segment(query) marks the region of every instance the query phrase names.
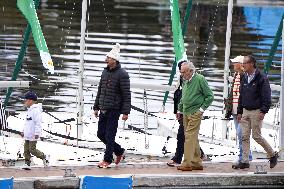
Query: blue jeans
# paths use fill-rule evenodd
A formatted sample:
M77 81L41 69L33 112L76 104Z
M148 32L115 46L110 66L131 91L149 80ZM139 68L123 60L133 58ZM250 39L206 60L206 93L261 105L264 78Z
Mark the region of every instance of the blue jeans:
M242 130L240 124L241 123L238 123L237 119L237 115L235 114L233 114L233 118L236 131L237 137L237 139L239 143L239 161L243 160L242 159L242 154L243 150L242 145ZM252 158L252 154L251 149L249 155L249 159L251 162Z
M100 112L99 118L97 135L100 140L106 145L106 148L104 156L104 161L109 162L107 163L112 163L113 157L113 152L114 152L116 156L122 155L124 153L125 149L121 148L121 146L115 142L115 139L117 131L118 125L118 121L120 114L121 113L117 110L110 110L104 113Z

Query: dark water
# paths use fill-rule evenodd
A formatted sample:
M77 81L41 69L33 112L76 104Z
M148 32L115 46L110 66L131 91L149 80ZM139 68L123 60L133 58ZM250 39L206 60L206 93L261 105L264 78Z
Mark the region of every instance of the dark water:
M92 0L88 2L86 47L85 62L85 75L89 78L98 78L105 66L104 59L107 52L111 49L113 44L117 42L121 43L121 62L130 74L131 80L148 83L167 84L174 59L169 6L169 1L101 0ZM43 0L40 5L38 15L57 73L53 75L49 74L44 70L32 37L18 79L34 81L30 88L38 93L46 110L53 111L76 112L77 84L70 80L77 79L79 60L80 26L81 20L81 0ZM194 1L185 39L188 57L195 63L197 68L205 75L214 92L215 100L211 108L218 109L222 108L224 58L227 9L226 1ZM266 60L275 34L284 10L282 1L273 1L276 5L244 6L234 5L232 38L231 57L241 54L252 54L256 56L261 68ZM0 0L0 74L1 80L10 80L22 41L22 35L25 30L27 23L17 8L15 0ZM163 92L157 91L148 91L148 110L155 113L161 109L163 98ZM18 97L23 95L27 89L14 89L7 109L14 110L22 110L22 103ZM85 85L84 90L86 114L90 113L96 91L96 86ZM272 69L271 83L280 84L279 73L279 66L281 58L281 44L279 44ZM143 108L143 91L138 89L132 89L133 105ZM166 105L167 111L172 111L172 93ZM180 8L183 16L187 1L180 1ZM6 89L1 89L1 98L5 98ZM59 82L67 78L68 82Z

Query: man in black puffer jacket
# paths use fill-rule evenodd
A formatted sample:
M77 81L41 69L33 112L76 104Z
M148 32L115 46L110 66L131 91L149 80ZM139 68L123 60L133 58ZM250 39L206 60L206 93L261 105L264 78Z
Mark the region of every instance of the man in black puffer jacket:
M121 114L123 113L122 120L127 120L131 109L131 102L130 81L128 73L123 69L121 67L119 60L120 45L117 43L114 47L106 56L107 67L103 70L98 88L97 94L93 108L94 110L94 115L99 118L97 135L100 140L106 145L105 156L103 161L99 163L98 168L107 168L112 163L113 157L113 151L116 156L115 164L117 164L124 158L125 150L118 144L115 141L118 125L118 120Z

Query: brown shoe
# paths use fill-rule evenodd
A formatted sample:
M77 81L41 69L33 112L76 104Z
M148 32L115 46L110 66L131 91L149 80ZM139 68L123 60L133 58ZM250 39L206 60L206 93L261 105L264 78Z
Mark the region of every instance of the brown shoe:
M192 166L192 170L203 170L203 166Z
M188 166L190 167L183 166L179 166L178 165L177 170L186 171L192 171L193 170L192 167Z
M126 151L125 149L122 154L117 156L114 162L117 166L121 161L125 159Z

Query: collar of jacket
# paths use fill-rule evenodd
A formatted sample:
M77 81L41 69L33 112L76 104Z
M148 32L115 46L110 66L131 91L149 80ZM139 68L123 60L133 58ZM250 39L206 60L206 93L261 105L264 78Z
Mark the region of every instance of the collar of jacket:
M257 79L257 77L260 73L260 71L257 67L255 70L255 74L254 72L255 75L253 79L251 81L255 80L256 77ZM244 74L247 82L248 80L248 74L246 74L248 73Z

